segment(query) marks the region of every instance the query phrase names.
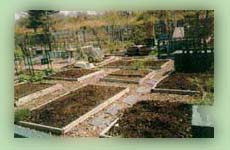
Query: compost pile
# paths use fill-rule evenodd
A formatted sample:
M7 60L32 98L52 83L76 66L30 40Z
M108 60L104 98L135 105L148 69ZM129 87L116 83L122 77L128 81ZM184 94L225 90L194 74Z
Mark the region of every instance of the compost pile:
M87 69L71 69L69 70L64 71L60 72L59 72L51 76L51 77L55 77L68 78L77 78L81 77L85 75L87 75L91 73L95 72L98 70L89 69L91 70Z
M143 101L136 103L133 107L126 110L121 118L118 122L118 127L114 126L111 130L109 134L112 135L119 135L123 137L130 138L159 138L163 137L170 138L179 138L192 137L191 125L192 109L191 105L174 102L170 102L166 101L162 102L158 101Z
M15 99L19 99L20 98L36 92L47 88L53 85L54 84L42 83L23 83L25 84L21 84L14 87L14 91Z
M195 90L200 91L202 87L204 90L206 89L205 86L206 85L205 80L206 82L209 78L213 78L213 74L197 73L173 73L168 77L161 81L157 86L157 88L175 89L188 90Z
M57 127L63 127L71 122L75 120L106 100L121 91L125 89L121 87L97 86L99 85L88 85L84 87L79 89L52 102L38 109L34 110L31 112L31 116L26 119L26 121L37 123L50 126Z

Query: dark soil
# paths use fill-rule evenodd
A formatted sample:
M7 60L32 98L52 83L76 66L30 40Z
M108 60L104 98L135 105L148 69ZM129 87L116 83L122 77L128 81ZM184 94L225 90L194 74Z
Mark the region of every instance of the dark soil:
M54 77L63 78L77 78L81 77L85 75L87 75L91 73L95 72L98 70L89 69L91 70L87 69L79 69L75 68L77 69L72 69L64 71L59 72L49 77L53 77L56 78Z
M140 77L132 76L119 76L109 75L105 78L114 79L121 80L134 81L138 82L141 78Z
M144 62L144 66L146 66L152 68L150 67L156 68L160 68L163 64L167 62L167 60L162 60L154 61L148 60Z
M24 83L26 84L21 84L14 87L14 92L15 98L16 100L20 98L36 92L47 88L53 85L54 84L42 83Z
M130 76L143 77L149 73L151 71L145 70L118 70L118 71L111 73L111 75L116 76Z
M131 60L117 60L119 61L112 62L104 66L107 67L118 67L125 66L129 66L133 63L132 62Z
M214 78L214 76L213 74L195 73L173 73L168 77L161 81L157 86L157 88L175 89L188 90L195 90L200 91L202 90L207 91L207 86L206 81L207 81Z
M110 63L104 66L107 67L119 67L117 68L122 67L132 67L133 64L137 62L143 62L143 65L147 68L160 68L161 66L162 65L168 61L166 60L160 60L156 61L150 60L138 59L134 59L136 60L120 60Z
M113 96L124 89L125 88L119 87L98 86L96 85L88 85L84 87L79 89L48 104L42 107L31 112L31 116L25 120L27 121L36 123L61 128L65 126L78 118L94 108L109 98Z
M192 106L190 105L180 103L172 102L164 101L166 102L154 101L142 101L135 104L132 108L128 108L124 113L121 118L118 122L118 126L114 126L109 132L109 135L118 136L129 138L162 138L160 137L169 138L181 138L192 137L191 123L192 113Z

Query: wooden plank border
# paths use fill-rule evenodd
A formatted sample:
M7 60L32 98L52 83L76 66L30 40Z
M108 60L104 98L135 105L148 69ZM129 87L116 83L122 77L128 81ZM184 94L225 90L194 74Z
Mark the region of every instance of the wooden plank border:
M26 127L34 129L41 131L43 131L50 132L55 134L60 135L63 133L63 129L55 127L45 125L29 122L23 121L19 121L19 122L18 124L24 127Z
M153 71L149 73L144 77L139 80L139 84L141 84L146 80L149 78L153 77L154 76L156 72L154 71Z
M91 116L103 109L107 106L109 105L120 98L125 94L129 92L129 88L127 87L123 87L121 88L125 88L125 89L116 94L94 108L75 120L71 122L67 125L61 128L54 127L40 124L30 122L22 121L19 122L19 125L26 127L33 128L31 129L36 129L41 131L45 131L60 135L60 134L64 134L71 130L73 127L84 121L90 117ZM67 95L71 92L68 92L64 94L45 104L44 104L32 109L33 110L38 109L43 106L48 104L63 96ZM83 87L87 85L85 85L78 88L78 89ZM119 87L121 87L120 85ZM77 90L76 88L75 90Z
M192 95L201 94L200 91L187 90L173 89L167 89L159 88L158 88L151 89L151 92L154 93L165 93L172 94L187 95Z
M103 109L110 104L115 101L122 97L123 95L129 92L129 88L127 86L126 88L117 94L108 99L104 102L97 106L93 109L80 117L74 121L73 121L69 124L62 128L63 130L63 132L64 134L69 131L75 126L89 118L89 117Z
M59 80L74 81L82 81L97 75L103 73L104 71L104 69L103 69L96 71L92 73L82 76L78 78L73 78L59 77L50 77L52 76L46 77L46 79L53 80Z
M102 138L109 138L113 136L107 135L107 133L118 121L120 119L118 118L116 119L107 127L100 133L99 137Z
M106 78L102 78L101 81L113 82L117 82L131 84L139 84L139 81L123 80L121 79L112 79L108 77L104 77Z
M57 100L58 99L71 93L71 92L75 92L74 91L84 87L85 86L89 84L86 84L88 83L84 84L80 86L79 86L76 88L61 95L60 95L49 101L47 101L47 102L40 105L29 110L31 110L32 111L36 109L38 109L52 102Z
M161 88L156 88L159 83L166 78L170 76L173 72L170 72L170 73L164 76L159 80L158 80L154 86L152 87L151 92L154 93L164 93L173 94L190 95L203 94L199 91L189 90L173 89Z
M56 84L54 85L44 89L28 95L21 98L20 98L15 102L16 106L20 106L37 98L43 96L52 92L54 92L58 90L60 90L64 87L60 84Z

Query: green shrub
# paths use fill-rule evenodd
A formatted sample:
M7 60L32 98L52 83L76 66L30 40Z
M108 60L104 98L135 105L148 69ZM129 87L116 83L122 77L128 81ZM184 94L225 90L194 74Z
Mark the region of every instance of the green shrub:
M20 110L16 110L14 114L14 122L16 123L25 119L25 118L29 117L31 113L29 109L18 109Z
M213 78L209 78L206 82L205 89L208 93L209 92L213 93L214 91L214 79Z
M47 76L53 73L55 71L52 69L44 69L43 71L46 76Z
M134 70L143 69L145 68L144 63L144 61L142 60L138 60L134 61L131 65L131 69L136 69Z
M19 82L29 82L27 81L31 82L35 82L43 80L44 76L45 73L41 72L35 72L34 75L23 74L19 75Z
M19 78L19 82L24 82L29 81L31 77L29 76L31 75L24 74L20 74L18 80Z
M157 56L158 54L158 50L154 50L150 52L149 55L152 56Z
M33 73L35 74L31 76L30 80L31 82L35 82L43 80L44 76L43 72L35 72L37 73Z

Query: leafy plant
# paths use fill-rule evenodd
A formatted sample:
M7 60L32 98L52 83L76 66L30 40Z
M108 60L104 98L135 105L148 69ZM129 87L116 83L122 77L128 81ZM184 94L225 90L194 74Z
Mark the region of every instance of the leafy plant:
M158 50L154 50L150 52L149 55L150 56L157 56L158 54Z
M24 74L20 74L18 80L19 78L19 82L22 82L29 81L31 77L29 76L31 75Z
M44 76L43 72L36 72L35 74L31 76L30 81L33 82L41 81L44 77Z
M19 82L25 82L29 81L30 82L34 82L41 81L44 77L45 73L41 72L35 72L34 75L23 74L19 75Z
M213 78L209 78L206 82L205 84L205 88L207 92L209 92L213 93L214 91L214 79Z
M43 71L46 76L47 76L53 73L55 71L53 69L49 68L45 69Z
M18 109L20 110L16 110L14 114L14 122L16 123L20 121L25 119L25 118L29 117L31 113L29 109Z
M145 68L144 61L142 60L138 60L134 61L131 65L131 68L136 70L140 69L144 69Z

